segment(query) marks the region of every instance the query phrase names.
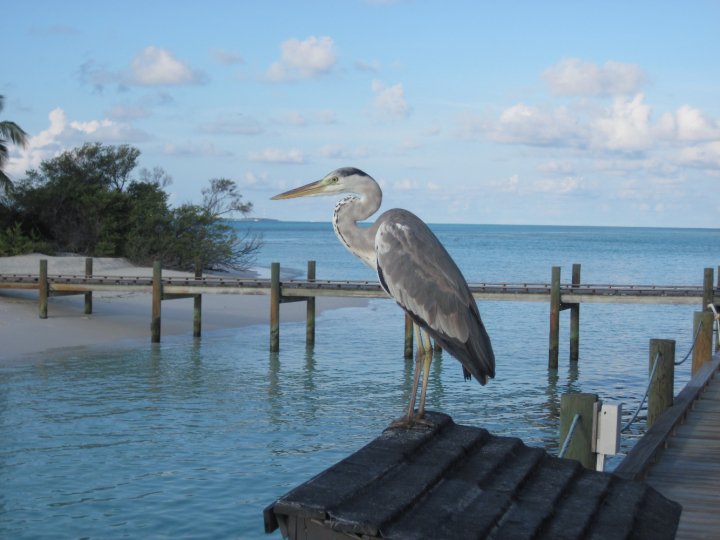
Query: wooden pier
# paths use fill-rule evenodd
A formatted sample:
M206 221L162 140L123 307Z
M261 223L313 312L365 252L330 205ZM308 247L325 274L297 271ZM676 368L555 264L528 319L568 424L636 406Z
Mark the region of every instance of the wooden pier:
M193 335L199 338L201 330L201 295L208 294L270 295L270 350L279 351L280 332L279 317L281 303L301 301L307 302L307 327L306 338L308 346L313 346L315 330L315 298L324 297L389 298L378 282L345 280L318 280L315 276L315 261L309 261L307 279L280 281L280 263L272 263L271 279L255 279L213 276L203 276L197 272L193 277L163 277L159 263L154 264L153 277L117 276L94 276L92 269L92 259L87 258L84 275L53 275L48 272L47 261L41 261L38 275L0 274L0 288L39 290L39 318L47 318L49 297L82 294L85 298L85 314L92 313L92 292L142 292L152 294L151 309L151 342L159 342L161 334L161 312L162 300L194 297L193 321ZM578 361L580 330L580 305L584 303L617 303L640 304L695 305L704 310L709 303L720 304L720 267L718 267L718 284L713 284L713 268L704 269L703 285L635 285L583 284L580 280L580 264L574 264L571 283L561 283L560 267L552 267L550 283L469 283L472 294L479 301L549 302L550 308L548 367L553 369L558 367L560 324L560 311L570 308L570 361ZM406 320L405 353L412 355L412 331L408 331Z
M681 507L644 483L586 469L577 461L550 456L543 449L528 447L516 438L495 436L481 428L455 424L448 415L426 412L434 426L417 429L388 429L364 447L281 497L264 510L265 529L268 533L280 528L284 538L336 540L348 538L381 539L426 539L492 538L499 539L544 538L550 539L627 538L655 540L674 538Z
M718 538L720 530L720 381L717 375L720 370L720 352L710 360L703 363L697 368L692 379L636 444L616 470L614 474L627 479L643 479L667 497L680 503L683 509L677 533L677 539L703 539Z

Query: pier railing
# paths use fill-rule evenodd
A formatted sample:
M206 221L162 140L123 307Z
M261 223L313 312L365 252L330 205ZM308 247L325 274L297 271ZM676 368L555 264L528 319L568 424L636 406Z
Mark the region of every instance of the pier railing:
M87 258L84 275L65 275L49 274L46 260L41 260L38 274L0 274L0 288L39 290L39 318L47 318L48 297L85 294L85 313L92 313L92 292L139 292L152 293L151 340L155 342L160 340L160 324L161 300L195 297L194 335L200 335L201 295L209 294L270 295L270 350L279 350L279 305L286 302L303 301L308 302L307 319L307 341L310 346L314 341L315 316L314 303L317 297L388 298L378 282L351 280L320 280L315 278L315 261L308 261L308 274L306 279L280 280L280 263L273 263L269 279L222 276L202 276L198 271L194 277L164 277L159 263L155 263L153 277L123 276L93 276L92 259ZM561 283L560 267L552 267L550 283L469 283L475 299L490 301L550 302L550 318L548 367L556 368L558 364L559 322L560 311L570 308L570 361L577 361L579 348L579 331L580 303L616 303L694 305L720 304L720 267L718 267L718 283L713 285L713 268L704 269L703 285L626 285L581 283L579 263L572 267L572 282ZM406 354L412 354L412 332L406 331Z

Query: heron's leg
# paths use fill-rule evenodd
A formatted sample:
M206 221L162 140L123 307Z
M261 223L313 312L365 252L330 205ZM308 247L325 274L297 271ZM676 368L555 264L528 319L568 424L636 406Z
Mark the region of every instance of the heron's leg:
M417 344L416 359L415 369L412 388L408 410L407 417L408 421L412 420L414 416L414 410L420 374L422 367L422 361L425 351L425 344L423 340L423 334L420 328L417 324L414 324Z
M426 346L423 361L423 382L420 397L420 404L419 404L417 417L422 418L424 413L426 398L426 394L429 378L429 372L433 356L433 347L429 335L425 332Z

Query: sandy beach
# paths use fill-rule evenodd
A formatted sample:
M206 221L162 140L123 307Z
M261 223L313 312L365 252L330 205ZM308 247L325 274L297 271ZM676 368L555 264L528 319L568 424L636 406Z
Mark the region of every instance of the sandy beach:
M116 344L126 340L150 340L151 298L150 293L93 293L93 314L84 315L84 299L82 295L49 298L48 319L40 319L38 315L38 291L31 290L0 289L0 362L4 362L40 356L45 352L61 348ZM257 324L269 324L269 297L265 295L243 295L205 294L202 300L202 333ZM0 257L0 274L38 274L40 259L48 259L48 275L84 275L86 258L69 256L58 257L33 254L13 257ZM192 335L193 299L181 299L162 302L162 336ZM124 259L110 258L94 258L93 273L98 276L152 276L152 268L134 266ZM367 300L343 298L317 298L317 311L343 307L367 305ZM305 320L305 302L284 304L281 308L281 322L300 321ZM163 269L163 276L185 276L191 274Z

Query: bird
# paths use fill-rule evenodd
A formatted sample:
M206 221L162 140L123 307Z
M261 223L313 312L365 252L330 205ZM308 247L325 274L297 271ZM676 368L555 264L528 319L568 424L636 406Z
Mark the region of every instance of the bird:
M271 200L278 200L312 196L346 195L337 202L332 217L333 229L340 242L351 252L377 273L381 287L409 316L414 324L417 343L416 365L407 413L391 425L409 427L432 424L424 418L429 371L433 356L430 338L461 363L465 380L474 378L484 385L495 376L495 357L489 336L481 319L476 302L460 269L437 237L421 219L408 210L396 208L385 211L370 226L358 224L379 211L382 201L382 191L378 183L368 174L354 167L342 167L331 172L319 180L273 196ZM423 376L419 405L415 412L415 403L421 371Z

